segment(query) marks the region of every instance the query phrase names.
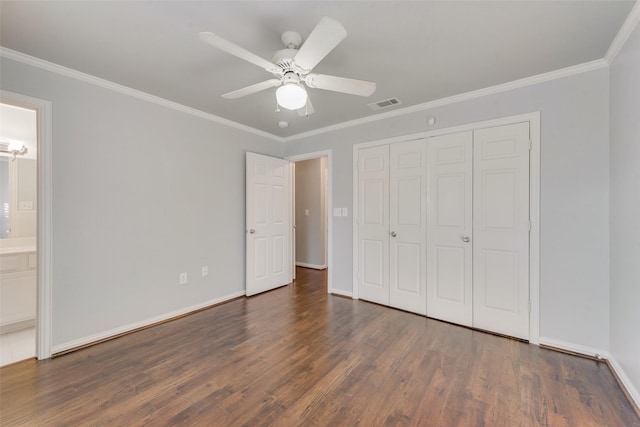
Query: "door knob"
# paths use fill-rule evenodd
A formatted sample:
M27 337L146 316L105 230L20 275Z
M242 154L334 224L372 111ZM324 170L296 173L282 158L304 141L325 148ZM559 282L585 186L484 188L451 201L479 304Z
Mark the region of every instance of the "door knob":
M252 234L256 233L255 232L255 229L249 229L249 233Z
M463 242L468 242L470 241L470 237L467 235L463 235L461 238Z
M397 235L395 231L393 231L390 233L392 237L396 237Z

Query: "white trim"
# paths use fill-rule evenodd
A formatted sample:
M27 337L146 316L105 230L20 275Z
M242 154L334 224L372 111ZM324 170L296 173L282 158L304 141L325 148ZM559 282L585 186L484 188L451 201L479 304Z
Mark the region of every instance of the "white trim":
M306 263L300 262L296 262L295 265L298 266L306 268L314 269L319 270L323 270L327 268L327 266L325 265L319 265Z
M327 276L327 292L332 293L343 292L333 288L333 272L331 268L333 265L333 239L332 235L333 229L333 192L332 188L333 176L333 167L332 150L325 150L289 156L284 159L294 162L324 157L327 157L327 186L326 205L328 221L327 240L327 250L328 254L326 268L330 269L329 273Z
M6 103L30 109L37 111L37 133L38 137L37 162L37 249L37 301L36 324L36 355L39 360L50 358L52 353L52 211L52 102L8 91L0 90L0 101Z
M231 294L187 307L132 323L115 328L85 337L54 346L52 350L54 354L101 341L109 338L141 328L159 323L203 309L226 302L245 295L245 291L243 290Z
M290 201L289 206L289 210L291 231L289 244L290 250L290 258L292 262L290 262L291 278L292 283L296 278L296 265L295 261L296 255L296 244L297 232L296 227L297 227L295 215L295 205L296 201L295 194L295 177L296 169L295 162L289 162Z
M530 237L529 270L529 286L531 309L529 320L529 342L533 344L539 344L540 270L540 139L540 111L530 113L471 123L458 126L413 134L393 137L375 141L353 144L353 226L353 279L353 299L359 299L358 272L359 261L358 234L358 157L360 148L365 148L460 132L523 122L530 122L530 138L532 144L530 158L530 218L532 225Z
M626 390L638 408L640 408L640 394L624 371L622 367L613 356L609 355L607 359L611 367L615 372L623 386Z
M243 131L279 142L283 142L283 138L267 132L190 107L153 95L91 75L34 57L0 46L0 56L19 62L94 85L162 106L188 114L237 129Z
M608 67L608 63L603 59L598 59L593 61L513 81L452 96L431 101L391 111L344 122L290 136L282 139L285 143L325 133L395 117L469 100L542 83L599 69Z
M541 124L540 117L540 111L529 114L531 148L530 155L529 210L531 228L529 235L529 300L531 305L529 323L529 342L537 345L539 341L540 321L540 207L540 184L541 166L540 155L541 149L540 128Z
M342 296L350 298L353 298L353 294L350 292L343 290L337 289L335 289L331 292L330 293L334 295Z
M606 53L604 59L609 65L613 63L614 60L624 45L628 38L632 33L640 21L640 1L636 1L632 9L617 34Z
M539 345L544 345L562 350L564 350L579 354L597 358L607 359L610 357L609 353L605 350L587 346L585 346L551 338L543 337L539 337Z

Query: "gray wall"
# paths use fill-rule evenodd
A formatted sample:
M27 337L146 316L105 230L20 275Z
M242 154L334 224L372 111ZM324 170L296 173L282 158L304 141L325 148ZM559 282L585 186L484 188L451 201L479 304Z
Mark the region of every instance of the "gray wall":
M610 285L611 311L611 352L636 388L636 393L640 391L640 289L640 27L638 25L611 66L611 132L610 162L611 190L610 206L611 224L610 228L611 262L611 280ZM636 394L636 399L640 399L640 395Z
M317 266L325 266L323 231L324 216L322 198L322 162L319 158L295 162L295 200L296 246L296 263L302 263ZM305 208L309 211L309 216L305 216Z
M333 150L333 206L352 206L352 144L536 111L541 111L541 248L540 333L543 337L600 349L609 349L609 293L608 284L609 198L608 129L609 81L608 68L598 70L420 112L335 131L290 142L285 145L285 156L329 149ZM333 217L333 263L330 270L334 288L352 291L352 217ZM437 125L429 129L425 118L429 115L437 116Z
M244 151L282 156L282 145L276 142L135 98L2 58L1 89L53 101L53 347L82 338L244 290ZM178 286L179 272L189 272L189 285ZM201 278L200 267L209 266L209 277Z

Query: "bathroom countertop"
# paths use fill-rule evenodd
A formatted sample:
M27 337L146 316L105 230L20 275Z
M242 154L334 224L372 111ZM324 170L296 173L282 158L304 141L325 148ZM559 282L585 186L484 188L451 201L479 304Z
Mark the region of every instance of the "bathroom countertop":
M36 239L33 237L21 237L23 238L18 238L0 239L0 255L5 255L27 253L36 252Z

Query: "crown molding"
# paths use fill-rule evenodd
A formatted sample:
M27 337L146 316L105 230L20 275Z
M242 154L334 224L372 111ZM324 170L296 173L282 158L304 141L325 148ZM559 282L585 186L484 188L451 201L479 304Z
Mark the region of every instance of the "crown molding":
M2 57L68 77L104 88L175 110L227 126L259 136L267 138L279 142L284 142L282 137L227 119L153 95L85 73L16 51L0 46L0 57Z
M350 127L361 125L413 113L419 112L438 107L520 88L579 74L599 69L608 67L608 62L603 59L599 59L593 61L525 78L502 84L460 94L423 103L391 111L344 122L337 124L294 135L284 138L285 143L309 137Z
M612 63L640 21L640 0L636 0L636 2L606 53L604 58L608 64L612 64Z

